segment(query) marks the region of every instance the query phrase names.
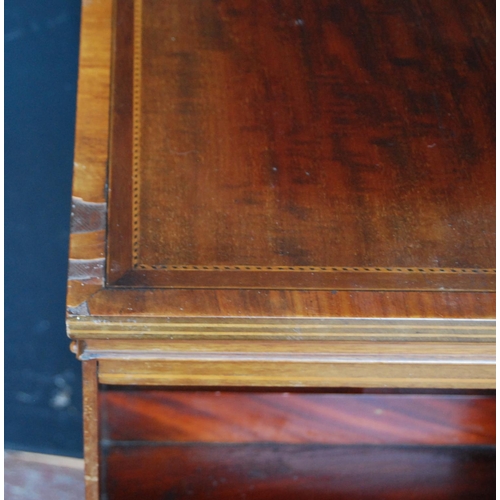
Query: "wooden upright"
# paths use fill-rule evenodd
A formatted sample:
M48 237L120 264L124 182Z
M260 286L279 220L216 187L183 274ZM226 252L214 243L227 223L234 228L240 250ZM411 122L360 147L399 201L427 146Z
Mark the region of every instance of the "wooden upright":
M84 364L87 498L253 498L408 498L407 491L422 492L421 498L486 498L493 492L495 352L495 295L494 0L114 0L95 0L83 4L69 274L67 326L74 350ZM414 473L400 473L401 463Z

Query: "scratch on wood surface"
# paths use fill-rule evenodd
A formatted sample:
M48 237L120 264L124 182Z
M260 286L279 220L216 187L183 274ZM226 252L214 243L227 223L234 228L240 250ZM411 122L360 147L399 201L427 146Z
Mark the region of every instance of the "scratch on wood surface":
M69 261L68 280L88 280L94 278L104 279L105 258L99 258L97 259L70 259Z
M71 225L71 233L77 233L90 232L104 230L106 226L106 203L102 203L88 202L78 197L73 197L72 200Z

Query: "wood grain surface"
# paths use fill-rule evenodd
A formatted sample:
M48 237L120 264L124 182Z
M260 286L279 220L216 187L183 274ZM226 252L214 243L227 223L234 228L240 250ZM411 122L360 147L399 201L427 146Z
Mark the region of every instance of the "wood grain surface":
M115 47L108 274L111 283L121 286L227 288L486 290L493 289L494 245L494 168L493 99L494 24L489 17L495 3L483 1L333 2L261 2L255 5L242 0L211 1L193 4L175 0L167 4L144 0L117 3Z
M487 363L473 358L468 362L462 358L458 364L451 359L432 363L427 360L412 361L400 355L392 362L387 363L382 360L366 359L358 355L353 359L341 362L338 358L321 362L317 358L295 359L291 356L241 359L237 356L228 356L223 359L197 355L189 358L181 356L176 359L129 359L125 356L100 359L99 381L104 384L221 387L221 386L274 387L322 387L326 388L361 387L379 388L383 387L457 389L486 389L495 387L496 373L494 362Z
M73 176L73 198L71 220L69 275L67 302L70 312L86 301L88 296L103 288L104 283L104 261L106 244L105 237L107 206L107 194L105 188L107 179L109 117L112 37L111 30L112 16L111 1L83 2L81 22L77 114Z
M80 354L97 355L101 352L125 350L131 353L154 351L165 353L200 349L227 350L235 349L240 352L258 352L288 350L300 353L302 345L309 352L321 352L322 346L327 353L349 351L349 345L340 341L357 341L380 341L402 352L411 353L413 349L421 349L426 342L436 342L425 347L423 352L445 353L451 344L463 345L464 349L470 348L484 354L490 353L495 337L495 322L491 320L442 318L422 320L417 318L358 318L298 317L294 318L278 317L243 318L239 317L174 317L164 318L143 316L118 318L114 316L95 316L91 318L78 316L70 325L69 330L73 338L86 341ZM360 351L370 348L368 344L359 344ZM191 341L204 340L203 344Z
M108 388L100 392L100 410L104 416L102 439L106 441L200 443L236 443L269 442L293 444L315 444L454 445L495 445L495 396L454 395L368 394L314 394L287 392L283 393L208 391L175 391L147 389Z
M198 289L198 290L174 289L174 290L158 289L155 274L167 275L161 269L133 269L132 231L133 189L134 185L132 159L127 160L133 134L130 130L118 138L123 147L114 141L116 152L125 156L119 171L111 169L109 179L107 179L106 166L110 140L108 136L110 108L113 127L127 126L127 120L134 116L134 96L128 108L119 106L110 97L111 60L115 61L115 70L119 65L129 76L113 86L114 92L126 93L133 89L133 82L137 81L137 64L134 66L134 54L141 53L148 47L147 37L143 39L143 31L149 31L144 25L140 31L137 22L133 23L133 1L119 2L119 7L133 24L120 23L116 26L115 36L123 36L123 30L131 36L120 45L125 50L112 52L113 22L111 0L102 0L83 5L78 123L77 123L77 149L75 154L74 209L68 300L69 330L74 317L91 316L225 317L225 316L255 318L264 317L493 318L495 316L493 293L376 291L388 287L394 276L404 290L412 287L432 289L437 284L431 273L441 276L438 281L468 282L472 288L490 288L492 275L488 267L461 268L456 261L457 267L445 267L446 261L431 264L435 267L409 268L405 267L384 268L369 267L367 272L363 268L346 267L346 270L317 272L293 266L292 275L287 274L291 270L273 270L262 278L262 286L271 286L274 279L286 288L293 274L293 287L302 284L308 287L317 279L325 286L330 277L336 276L329 284L358 288L349 292L337 291L336 285L327 291L302 290L230 290ZM357 120L366 130L375 130L372 125L373 119L364 118L362 107L368 100L364 97L357 108L354 101L349 100L347 93L361 92L361 96L369 86L357 84L361 82L357 72L369 73L369 59L363 51L367 36L360 34L360 42L356 42L355 32L348 33L335 18L342 19L347 24L355 20L370 28L371 34L381 50L379 58L374 60L375 76L385 76L382 84L372 74L369 80L377 93L380 92L387 97L393 92L399 98L390 101L407 118L401 127L391 131L402 140L406 137L411 143L411 151L419 151L424 142L426 129L442 134L440 146L423 149L429 161L418 165L419 157L410 161L409 171L416 172L417 167L429 174L427 179L412 179L417 182L423 182L432 191L433 173L444 167L450 180L450 186L444 180L437 180L442 192L451 195L439 199L449 208L453 208L456 219L464 217L462 222L456 222L471 231L477 231L472 219L484 208L486 211L481 224L488 224L489 194L477 200L478 186L487 190L489 184L483 180L488 178L490 134L486 133L489 112L479 113L483 108L489 84L488 34L491 33L492 21L489 12L492 2L456 2L445 20L442 7L424 2L395 3L390 1L377 3L365 1L342 5L337 2L327 9L323 20L313 13L311 6L283 2L286 15L295 14L293 9L303 9L304 17L293 17L305 23L292 26L274 16L276 5L269 3L265 24L259 30L271 29L273 43L282 48L288 44L296 57L290 58L290 63L277 59L272 50L266 55L259 44L255 53L261 60L271 62L268 74L276 75L271 84L277 85L278 70L287 63L295 67L302 64L304 72L299 75L295 69L281 84L291 91L283 95L283 100L278 99L267 103L262 109L266 117L273 106L290 122L290 113L283 108L290 96L290 111L297 107L297 89L294 86L299 80L305 85L313 81L317 71L335 63L342 71L335 77L339 80L333 90L348 86L347 92L326 92L328 99L345 100L348 105L341 114L344 121L350 109L351 121L349 127L353 128ZM216 40L224 31L234 36L234 27L246 22L237 15L237 8L227 12L230 1L221 3L217 7L209 2L206 8L192 6L193 24L186 32L193 44L193 50L211 57L216 55L228 59L228 64L233 64L234 53L231 49L239 45L236 43L207 45L207 39ZM393 196L377 180L397 168L398 162L389 161L381 172L374 171L372 176L361 164L366 165L371 149L389 152L391 147L371 144L368 149L361 148L359 161L347 162L347 156L342 160L327 160L336 164L336 168L350 173L344 178L358 178L364 182L346 184L347 191L362 189L364 198L385 200ZM214 285L213 279L227 285L255 286L252 277L261 271L253 267L249 271L218 270L215 279L213 270L193 274L194 268L176 272L189 287L202 275L206 285ZM423 106L422 95L411 95L410 86L403 87L402 82L409 82L420 90L427 82L440 84L430 90L443 100L443 106L456 107L458 112L452 113L446 119L447 128L440 125L436 128L436 120L445 119L436 110L433 116L430 107ZM320 190L324 188L315 181L313 184L295 183L287 173L275 187L295 196L303 192L302 201L317 202L304 194L311 189ZM109 207L105 202L108 195L106 181L117 184L112 192L117 203L114 217L122 217L119 230L109 225L106 235L101 220L102 213L107 213ZM457 163L462 167L453 167L458 172L456 181L464 185L464 178L459 172L469 172L467 176L475 178L458 201L459 191L452 192L449 166L443 158ZM299 140L295 149L286 150L284 144L293 137L293 131L279 139L279 160L284 163L298 151L311 151L311 145ZM486 232L479 238L464 239L469 247L478 246L477 256L490 252L490 233ZM202 69L222 85L228 66L202 64ZM312 56L313 66L306 65L305 55L319 43L323 44L331 35L333 42L328 45L328 51ZM235 145L242 145L242 137L251 137L258 142L259 137L268 137L267 132L261 134L258 129L238 132ZM222 31L203 31L196 8L209 10L203 12L204 19L209 19L212 27L218 25ZM120 287L109 286L118 277L132 269L129 284ZM409 202L420 205L419 197L411 189L402 197L402 208ZM403 43L389 43L380 37L380 26L384 26L392 38L400 36ZM279 224L293 216L282 205L275 205ZM313 121L310 107L311 88L307 88L304 117ZM158 57L164 57L166 49L171 50L167 38L158 45ZM250 82L263 83L261 69L247 76ZM356 130L350 130L350 136L364 144L370 140ZM243 48L248 46L248 40L254 40L251 28L239 40ZM387 119L389 114L400 125L400 119L390 107L379 118ZM174 28L188 18L173 16L168 29ZM115 251L108 254L105 260L104 237L111 246L115 240ZM296 155L296 162L289 163L291 175L297 167L297 162L306 161L302 156ZM234 97L231 92L215 93L213 98L221 101L226 94L228 99ZM179 9L179 13L189 9L186 5L170 3L170 9ZM180 106L176 90L167 85L165 88ZM423 135L421 140L411 135L412 123ZM134 32L140 32L140 51L133 41ZM403 254L413 255L420 250L405 246ZM311 25L319 27L318 41L311 35ZM446 238L437 245L452 247L451 243L457 240ZM469 110L472 100L479 105L465 116L463 105ZM179 156L173 163L192 160L191 155ZM474 200L479 203L465 213L462 208ZM320 109L319 116L328 118L331 108ZM152 16L146 12L152 7L146 1L143 19L149 19ZM463 248L455 245L453 252L459 260ZM205 119L220 122L217 114L207 114ZM234 128L236 115L230 113L228 125ZM419 59L414 53L418 49L430 57ZM111 273L110 282L104 283L104 269ZM367 251L366 245L352 253L351 257ZM241 79L234 84L235 93L245 83ZM222 186L224 191L238 191L240 187ZM347 125L335 124L337 114L329 122L333 128ZM409 51L406 57L393 56L397 51ZM228 217L237 217L241 209L231 210ZM193 87L199 93L206 90L204 76L202 87ZM466 86L481 77L472 91ZM250 112L251 104L235 103ZM171 168L161 170L160 176L170 175ZM345 81L346 75L355 75L352 84ZM369 193L367 180L373 178L373 189ZM315 7L320 10L326 8L322 2L315 2ZM148 283L148 288L135 288L139 282ZM141 196L141 207L149 203L147 197ZM422 42L415 38L415 33L422 31ZM348 202L356 204L363 198L358 196ZM341 233L347 243L354 236ZM236 5L243 13L247 7L243 3ZM373 291L360 291L363 286L373 287ZM202 177L193 177L193 182L202 183ZM380 20L380 26L373 26L372 19ZM318 135L318 141L324 143L324 133ZM163 94L157 96L161 104L165 102ZM193 96L192 108L200 103ZM362 217L357 222L363 225L368 219ZM405 183L403 176L397 176L398 182ZM263 191L265 196L269 196L269 186ZM196 27L202 29L201 35L196 35ZM354 147L348 136L342 138ZM413 231L409 225L400 231ZM376 130L383 130L383 119ZM427 16L434 8L436 16ZM252 13L247 16L249 21L256 16ZM311 134L305 127L302 131L303 134ZM169 133L158 129L149 132ZM297 40L305 42L298 48ZM443 70L437 71L437 65L442 65ZM153 29L159 23L151 21ZM278 215L288 214L283 220ZM418 75L426 75L426 78L417 78ZM271 128L278 124L271 121ZM317 150L324 156L324 149ZM334 52L342 49L342 55ZM465 150L470 147L474 154ZM422 122L429 119L428 126ZM261 191L253 190L255 196ZM408 109L401 107L406 102ZM210 150L215 155L221 152ZM279 259L288 259L284 254ZM401 29L407 22L409 27ZM227 162L224 168L231 168ZM453 198L453 205L447 203ZM422 114L415 113L421 108ZM456 138L459 130L460 141Z
M101 376L117 383L200 383L201 370L208 370L204 383L260 384L269 365L257 340L284 340L272 353L276 363L265 384L376 385L433 387L493 387L494 294L473 292L491 287L492 134L490 122L492 1L430 3L425 0L402 2L265 2L255 7L240 0L188 4L176 1L166 4L144 0L117 2L112 15L111 0L102 0L83 5L80 81L68 304L68 330L82 358L108 356ZM163 351L152 372L137 359L141 346L87 346L85 339L176 339L194 342L181 351L186 366L171 365L165 356L179 356L178 345ZM314 341L355 340L358 356L352 365L317 363L318 346L291 347L287 342L313 340L308 319L318 319L322 329ZM227 351L253 358L238 379L230 362L219 360L221 372L205 358L214 354L200 339L244 341ZM163 289L156 277L174 273L182 286L242 286L238 289ZM250 250L257 260L238 270L236 258ZM164 269L180 257L184 253L187 269ZM422 352L420 342L436 342L434 357ZM404 366L413 356L420 356L417 372ZM387 342L378 360L373 340ZM299 363L276 358L276 354L303 357ZM182 154L191 142L198 153ZM193 269L204 259L209 269ZM469 292L444 290L458 285ZM163 370L176 366L168 380ZM434 324L437 319L454 320L449 324ZM257 286L294 290L248 289ZM337 323L345 319L353 323L344 328ZM387 355L401 363L384 363ZM299 289L319 286L327 290Z
M494 344L494 7L494 0L351 0L207 1L93 0L82 5L82 29L68 292L68 334L75 340L74 351L83 362L87 499L99 499L99 487L108 499L154 498L492 498L494 487L494 403L489 394L459 394L451 390L495 387ZM450 394L330 394L333 388L358 392L371 388L440 388ZM169 390L177 385L200 389L195 392ZM157 387L132 391L127 385ZM229 393L243 386L255 392ZM118 384L111 391L98 384ZM201 389L224 389L219 395Z
M82 363L83 375L83 416L84 426L83 431L84 435L85 481L85 495L86 500L100 500L100 440L99 436L100 432L98 389L98 380L97 376L98 364L95 360L87 361Z
M75 316L68 323L69 336L79 341L77 351L80 359L101 359L100 381L104 383L207 386L226 385L277 386L368 387L495 388L495 349L494 294L363 292L350 293L267 291L199 291L139 290L118 292L114 290L96 295L89 301L91 316Z
M366 389L331 391L209 391L162 388L127 388L102 385L99 396L99 411L102 424L101 445L103 461L101 476L103 489L109 499L118 498L270 498L413 498L417 499L492 498L495 485L495 399L493 391L390 391L378 390L368 394Z
M427 325L409 320L371 321L267 319L251 325L245 320L210 321L167 320L156 318L135 318L125 322L110 317L79 321L71 333L76 339L74 350L80 360L98 359L100 363L99 379L102 383L127 384L214 386L345 387L492 388L495 383L494 327L486 322L429 321Z
M112 447L107 450L106 490L109 500L118 500L145 498L152 500L193 498L200 499L230 499L241 498L257 500L302 499L413 499L417 500L486 499L495 498L495 453L493 447L436 447L414 446L407 447L365 446L280 445L272 444L206 445L193 445Z
M426 318L487 319L493 320L496 316L496 293L418 292L319 291L270 290L190 290L180 289L172 290L151 288L147 289L129 289L103 288L87 299L86 305L93 317L115 316L127 317L144 316L171 318L187 317L242 318L265 318L269 317L284 318L318 317L331 318Z

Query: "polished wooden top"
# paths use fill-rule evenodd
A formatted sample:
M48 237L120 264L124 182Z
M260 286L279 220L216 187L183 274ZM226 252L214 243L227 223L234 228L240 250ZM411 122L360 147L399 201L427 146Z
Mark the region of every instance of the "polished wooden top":
M136 2L118 2L113 93L113 117L111 138L108 283L127 286L294 289L487 290L492 288L494 261L494 219L493 30L480 2L358 2L198 2L141 0Z
M154 330L158 338L179 334L187 323L193 336L208 330L219 336L242 327L249 339L264 332L270 337L317 328L317 338L340 339L349 328L361 328L366 340L383 331L384 339L415 341L415 335L438 342L486 342L491 339L494 302L494 0L441 0L278 1L212 0L200 1L100 0L83 7L72 235L68 298L70 335L77 338L105 336L118 331L135 338Z

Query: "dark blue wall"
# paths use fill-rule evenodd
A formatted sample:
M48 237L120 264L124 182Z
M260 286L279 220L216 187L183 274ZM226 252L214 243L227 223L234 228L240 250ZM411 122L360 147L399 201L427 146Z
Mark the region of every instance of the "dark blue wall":
M80 0L6 0L5 5L5 362L5 447L10 448L82 456L81 380L80 364L70 352L64 324L70 202L75 115Z

